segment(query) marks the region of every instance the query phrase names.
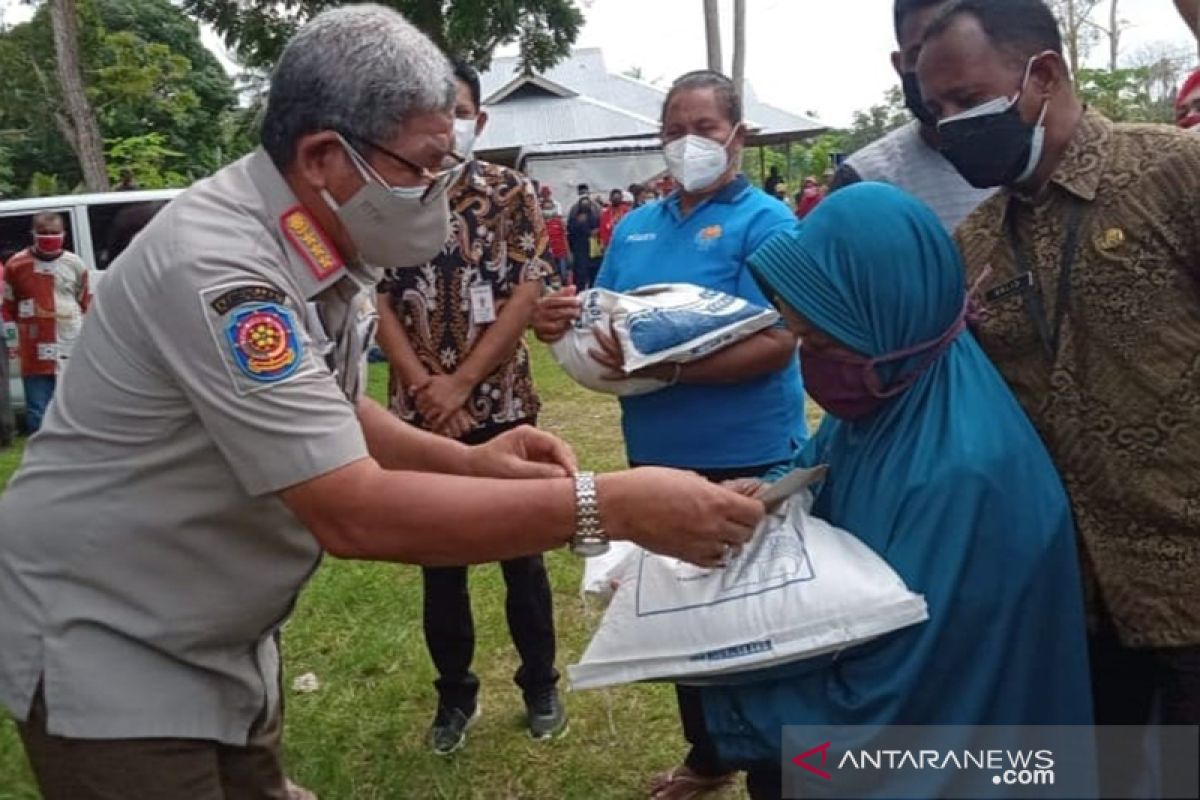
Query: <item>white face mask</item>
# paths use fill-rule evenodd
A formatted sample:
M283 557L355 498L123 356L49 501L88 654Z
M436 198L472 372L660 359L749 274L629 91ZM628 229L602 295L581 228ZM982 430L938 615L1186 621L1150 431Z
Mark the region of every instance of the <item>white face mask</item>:
M461 119L455 118L454 123L455 151L465 158L471 158L476 139L477 118Z
M425 264L440 252L449 235L450 213L445 189L454 180L446 180L426 197L429 186L399 187L388 185L361 155L339 135L340 140L364 181L364 186L340 206L325 189L321 189L321 196L338 217L355 247L366 273L365 278L373 284L382 278L383 270L389 267L413 267Z
M703 191L713 185L725 172L729 165L729 158L726 149L740 126L740 122L723 144L706 137L689 134L667 143L663 149L664 156L670 175L688 192Z

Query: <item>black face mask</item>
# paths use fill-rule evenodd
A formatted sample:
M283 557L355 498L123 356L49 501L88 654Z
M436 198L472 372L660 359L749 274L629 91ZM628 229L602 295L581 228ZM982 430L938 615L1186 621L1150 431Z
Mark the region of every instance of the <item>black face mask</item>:
M1020 90L1012 99L999 97L958 115L942 120L938 125L939 150L971 185L977 188L989 188L1019 184L1029 180L1041 159L1045 132L1043 124L1047 106L1044 102L1037 124L1026 123L1020 116L1018 102L1026 87L1033 61L1031 57Z
M943 120L938 126L939 150L971 185L977 188L988 188L1018 184L1029 180L1041 156L1045 128L1025 122L1020 115L1017 105L1014 101L1004 109Z
M936 125L937 119L929 110L923 100L916 74L912 72L903 72L902 77L902 86L905 106L919 122L930 127Z

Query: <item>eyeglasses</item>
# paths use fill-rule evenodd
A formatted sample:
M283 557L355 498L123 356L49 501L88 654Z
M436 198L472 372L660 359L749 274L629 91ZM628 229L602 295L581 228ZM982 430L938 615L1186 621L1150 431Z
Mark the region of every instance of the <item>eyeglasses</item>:
M461 173L467 159L453 150L447 153L447 158L455 163L450 166L436 172L419 165L407 158L366 138L350 133L342 133L343 137L365 145L387 156L396 162L418 174L423 179L429 183L420 198L422 205L427 204L439 196L455 182ZM365 157L359 155L364 167L374 173L381 183L387 184L366 161Z

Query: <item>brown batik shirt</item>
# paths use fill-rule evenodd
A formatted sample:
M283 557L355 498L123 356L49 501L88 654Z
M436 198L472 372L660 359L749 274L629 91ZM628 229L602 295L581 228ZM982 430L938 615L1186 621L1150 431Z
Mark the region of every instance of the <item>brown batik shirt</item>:
M548 239L538 199L528 178L509 168L474 159L449 193L451 236L435 260L421 267L389 270L378 291L386 293L420 362L432 374L452 374L462 364L488 326L471 320L471 287L484 284L491 288L497 317L516 286L527 281L540 281L554 272L544 257ZM537 417L540 403L532 381L528 351L522 339L512 354L473 390L466 404L478 430ZM389 387L390 409L403 420L427 428L413 400L393 368Z
M1084 571L1093 614L1104 610L1125 645L1146 647L1200 645L1200 137L1165 126L1115 124L1088 110L1050 183L1033 198L1020 198L1005 190L984 203L956 232L971 282L990 267L976 296L982 314L976 333L1043 437L1066 483L1082 542ZM1072 208L1078 208L1077 250L1064 285L1060 280ZM1026 264L1020 267L1007 221L1014 214L1015 235ZM1057 306L1064 308L1056 334Z

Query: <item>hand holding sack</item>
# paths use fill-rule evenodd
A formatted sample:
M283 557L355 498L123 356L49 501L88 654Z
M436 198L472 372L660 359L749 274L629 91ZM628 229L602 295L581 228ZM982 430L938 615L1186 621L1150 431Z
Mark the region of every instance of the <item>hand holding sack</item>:
M571 377L585 387L595 391L625 396L650 393L670 385L667 381L631 376L639 370L663 363L683 364L701 359L770 327L780 319L776 311L724 293L689 284L654 284L626 294L593 288L580 294L582 313L565 335L550 348L556 360ZM595 334L596 330L615 333L625 358L626 380L612 380L605 377L608 369L589 354L597 348Z
M603 576L618 583L614 597L579 664L567 668L573 688L586 689L646 680L668 680L687 684L720 683L723 676L771 667L845 649L928 619L924 598L912 592L880 557L851 534L809 515L804 488L817 474L797 472L780 481L780 488L762 499L775 509L765 517L740 555L733 557L725 568L704 569L644 551L622 559Z

